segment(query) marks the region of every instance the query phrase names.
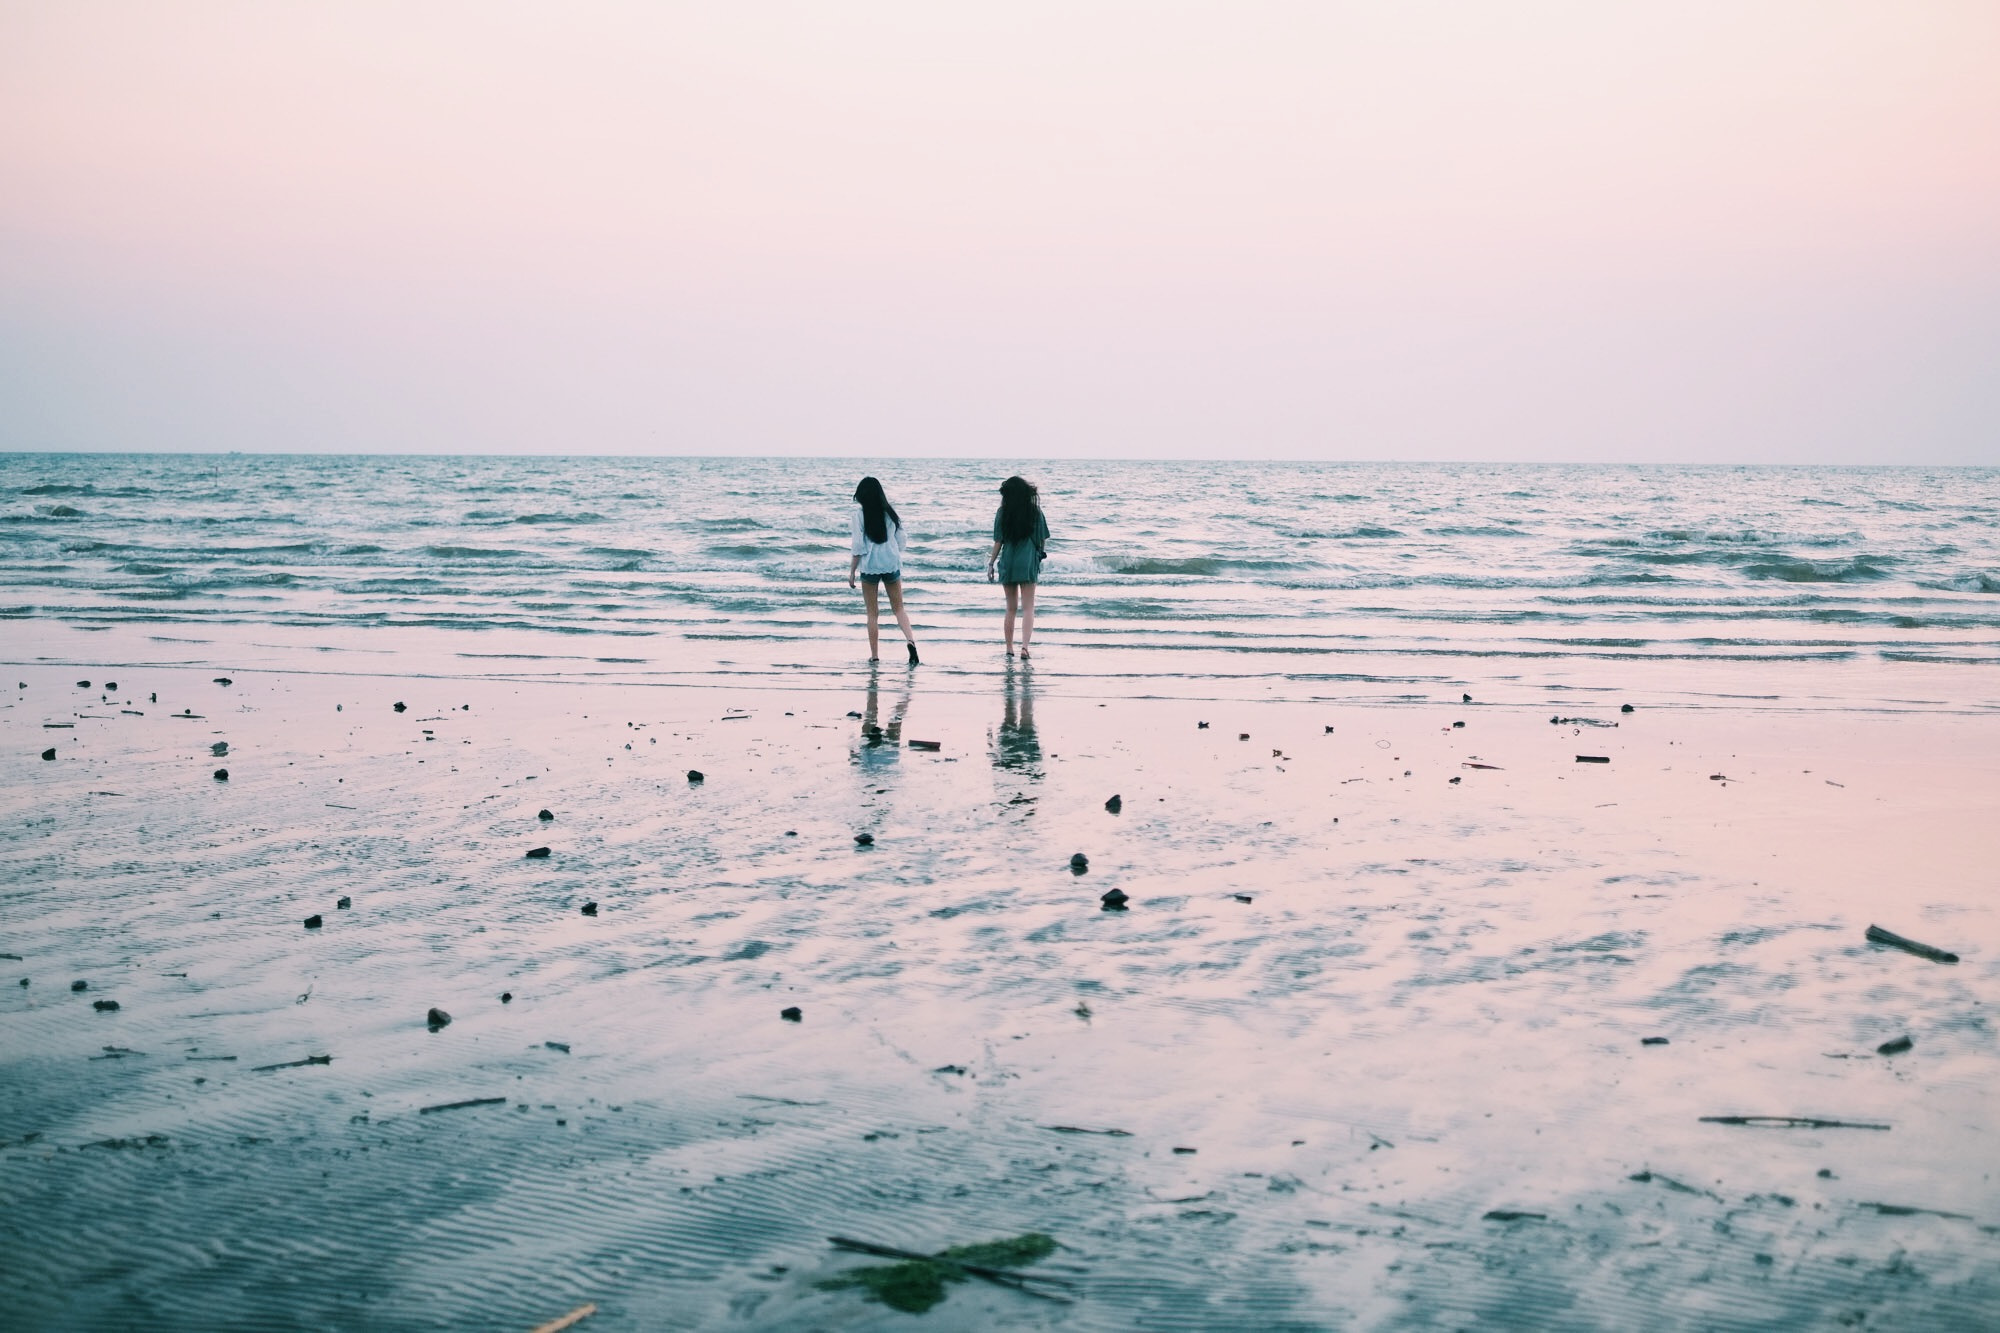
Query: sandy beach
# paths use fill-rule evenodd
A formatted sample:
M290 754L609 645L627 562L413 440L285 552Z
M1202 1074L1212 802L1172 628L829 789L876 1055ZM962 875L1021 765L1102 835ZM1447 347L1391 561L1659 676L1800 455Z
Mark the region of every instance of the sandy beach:
M8 773L0 1219L12 1327L531 1327L593 1302L593 1328L896 1328L913 1318L830 1282L871 1261L828 1246L835 1234L917 1251L1043 1232L1060 1248L1030 1270L1070 1283L1028 1294L977 1281L949 1284L931 1328L1974 1327L2000 1303L2000 1184L1993 1179L1994 790L2000 790L2000 720L1947 701L1862 712L1765 699L1682 707L1622 688L1614 667L1589 705L1527 683L1394 701L1133 697L1116 681L1067 674L1056 647L1030 667L966 649L944 664L658 684L479 675L85 661L16 665L0 720ZM1872 923L1958 954L1946 965L1864 939ZM1732 1115L1828 1124L1714 1123Z

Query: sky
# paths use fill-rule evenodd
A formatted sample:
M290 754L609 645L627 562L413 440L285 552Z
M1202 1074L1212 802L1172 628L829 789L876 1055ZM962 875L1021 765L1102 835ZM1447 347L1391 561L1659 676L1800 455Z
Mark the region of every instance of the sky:
M1990 0L1612 0L1111 1L719 0L714 4L404 0L0 0L0 449L2000 464L2000 5Z

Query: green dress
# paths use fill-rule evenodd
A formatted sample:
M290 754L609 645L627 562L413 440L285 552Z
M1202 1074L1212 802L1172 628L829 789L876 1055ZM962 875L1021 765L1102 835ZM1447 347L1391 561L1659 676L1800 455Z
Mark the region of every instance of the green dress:
M996 511L993 527L993 540L1002 543L997 562L997 580L1003 584L1036 583L1049 533L1044 516L1037 505L1034 517L1034 530L1032 538L1008 542L1003 535L1001 512Z

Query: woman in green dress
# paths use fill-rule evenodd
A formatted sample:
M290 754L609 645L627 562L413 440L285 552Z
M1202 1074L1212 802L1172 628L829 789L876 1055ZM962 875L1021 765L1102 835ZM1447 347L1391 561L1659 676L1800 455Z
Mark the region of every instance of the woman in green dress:
M993 544L988 560L987 579L1003 584L1006 602L1004 629L1008 657L1014 656L1014 634L1017 611L1021 618L1020 657L1029 659L1037 581L1049 534L1047 524L1038 503L1036 487L1018 475L1010 477L1000 487L1002 501L993 521Z

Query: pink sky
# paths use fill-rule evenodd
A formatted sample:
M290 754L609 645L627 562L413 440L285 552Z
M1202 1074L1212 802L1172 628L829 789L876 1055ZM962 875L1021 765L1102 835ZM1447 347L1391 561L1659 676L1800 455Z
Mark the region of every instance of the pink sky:
M0 448L913 454L2000 463L2000 6L1992 3L990 4L97 3L0 1Z

